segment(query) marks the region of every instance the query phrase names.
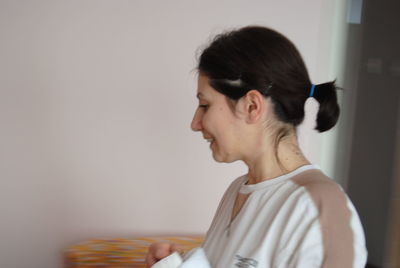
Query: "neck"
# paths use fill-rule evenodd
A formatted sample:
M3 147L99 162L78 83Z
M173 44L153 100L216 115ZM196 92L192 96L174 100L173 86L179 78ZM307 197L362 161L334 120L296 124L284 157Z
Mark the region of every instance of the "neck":
M301 151L298 144L296 136L292 135L281 140L276 151L272 145L264 146L266 149L258 149L259 153L254 155L251 157L244 160L249 169L248 174L248 184L254 184L286 174L304 165L310 164Z

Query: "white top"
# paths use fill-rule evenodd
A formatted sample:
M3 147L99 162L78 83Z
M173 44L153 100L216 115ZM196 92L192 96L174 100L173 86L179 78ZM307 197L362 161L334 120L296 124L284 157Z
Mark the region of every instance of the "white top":
M184 262L178 252L175 252L168 256L162 259L150 267L153 268L211 268L211 267L205 254L203 249L201 248L198 248L194 249L185 256Z
M285 175L251 185L246 185L247 175L240 177L233 182L224 194L208 232L203 247L212 267L216 268L239 267L257 268L270 267L331 267L343 268L352 267L365 267L367 253L365 246L365 241L361 223L352 203L338 185L326 176L315 165L307 165ZM238 193L250 195L236 216L231 222L233 208Z

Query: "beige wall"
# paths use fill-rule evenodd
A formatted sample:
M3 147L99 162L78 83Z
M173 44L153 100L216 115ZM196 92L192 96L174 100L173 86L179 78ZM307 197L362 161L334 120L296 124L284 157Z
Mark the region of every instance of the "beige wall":
M156 1L134 0L128 1L82 0L63 1L41 0L0 0L0 216L0 266L10 268L59 267L61 262L59 255L63 247L87 238L176 233L205 233L222 193L233 178L245 172L244 166L239 163L228 165L214 163L207 145L198 133L190 132L189 124L196 105L194 65L196 49L214 33L226 28L256 23L273 27L284 33L297 44L304 57L313 81L322 82L334 77L328 77L329 63L323 55L330 52L329 32L333 11L322 5L320 0L300 1L295 0L243 1ZM319 149L320 140L310 140L309 129L313 126L306 126L301 132L301 142L310 159L318 163L321 156Z

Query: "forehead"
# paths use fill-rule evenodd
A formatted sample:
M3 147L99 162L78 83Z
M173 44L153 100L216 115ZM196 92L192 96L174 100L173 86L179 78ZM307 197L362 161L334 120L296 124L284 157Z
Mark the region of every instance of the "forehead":
M200 74L198 76L198 83L197 94L197 98L201 99L214 98L219 96L217 95L222 95L211 87L209 84L209 79L207 76Z

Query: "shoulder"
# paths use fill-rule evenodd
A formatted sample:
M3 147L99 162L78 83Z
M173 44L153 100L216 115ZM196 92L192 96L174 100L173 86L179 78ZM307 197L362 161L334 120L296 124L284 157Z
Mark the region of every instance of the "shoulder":
M324 252L324 263L334 267L352 267L352 264L361 259L365 259L362 227L358 219L357 213L351 204L351 202L345 193L339 185L319 170L308 170L295 176L291 179L293 183L297 184L309 198L310 201L317 211L317 221L319 222Z
M317 211L321 225L328 229L335 228L332 224L336 222L341 222L339 225L350 222L350 218L354 212L348 204L349 202L348 197L339 185L319 170L315 169L313 170L308 170L295 176L291 179L298 187L302 188L304 193L308 196L310 201Z
M339 185L319 170L318 169L314 169L305 171L293 177L291 180L294 183L305 190L309 195L313 201L320 211L320 213L322 209L332 209L340 204L344 206L343 208L347 207L347 196Z

